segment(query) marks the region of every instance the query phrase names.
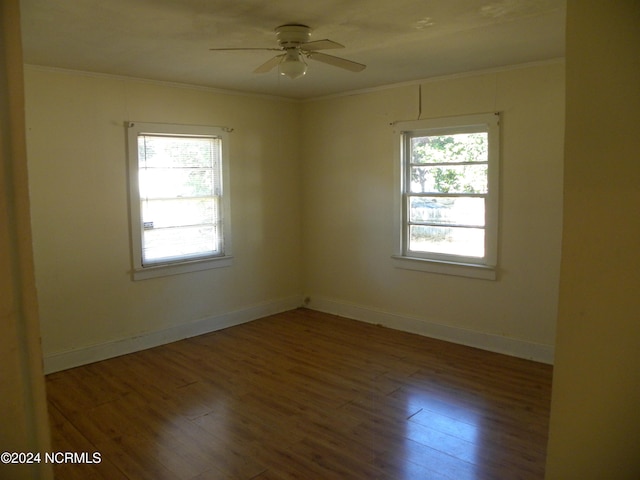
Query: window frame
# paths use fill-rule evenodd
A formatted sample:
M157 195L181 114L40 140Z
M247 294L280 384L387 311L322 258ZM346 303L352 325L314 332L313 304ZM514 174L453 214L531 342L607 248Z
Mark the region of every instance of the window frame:
M129 201L132 262L132 279L138 280L205 270L232 265L229 181L229 129L222 127L141 122L126 122L129 183ZM158 135L182 137L206 137L219 138L221 142L220 169L220 177L221 216L220 227L222 238L222 250L220 254L199 257L187 256L182 257L177 256L167 260L144 265L142 252L144 226L142 221L141 202L139 187L139 172L138 139L140 135Z
M395 197L394 248L393 262L396 267L401 268L491 280L495 280L498 262L499 202L500 184L500 112L428 119L395 123L396 166ZM483 257L473 257L435 252L414 252L408 250L409 212L408 202L410 183L410 141L413 137L442 135L472 132L486 132L488 141L488 167L487 178L488 186L485 198L485 214L484 235L485 245Z

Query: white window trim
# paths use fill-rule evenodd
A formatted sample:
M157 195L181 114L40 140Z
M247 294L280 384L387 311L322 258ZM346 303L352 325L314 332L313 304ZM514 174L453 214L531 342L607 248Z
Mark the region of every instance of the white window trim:
M395 165L394 192L394 253L392 257L393 265L398 268L474 278L493 280L497 279L498 249L499 205L500 139L500 113L481 114L398 122L394 124ZM404 202L405 184L405 168L404 141L406 133L424 130L436 135L439 129L449 133L452 129L485 125L488 132L490 166L488 176L488 192L485 222L485 257L478 262L462 257L435 254L429 258L406 255L405 232L406 207Z
M133 280L140 280L164 276L195 272L215 268L226 267L232 265L231 237L229 175L229 133L230 129L222 127L136 122L126 122L129 177L129 196L131 243L133 268L132 273ZM138 134L150 133L174 135L198 135L219 137L222 141L221 163L222 171L222 203L223 255L198 259L187 259L147 266L143 266L142 255L142 227L140 204L138 174Z

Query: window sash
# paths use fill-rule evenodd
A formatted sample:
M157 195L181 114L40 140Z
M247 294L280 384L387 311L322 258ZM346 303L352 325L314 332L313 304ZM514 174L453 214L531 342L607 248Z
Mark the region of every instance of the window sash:
M138 169L142 239L142 266L164 264L180 261L214 257L223 255L220 203L217 199L221 190L221 171L220 166L221 138L212 136L139 133L137 137L138 147ZM204 214L198 215L197 208L186 208L191 205L195 207L205 205ZM185 222L190 216L200 216L198 220ZM211 211L207 212L206 204ZM165 208L157 208L159 204Z

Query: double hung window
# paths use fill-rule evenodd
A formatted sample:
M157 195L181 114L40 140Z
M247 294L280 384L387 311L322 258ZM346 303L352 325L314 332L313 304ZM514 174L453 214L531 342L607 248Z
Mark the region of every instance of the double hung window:
M400 152L399 215L401 219L397 257L404 260L412 259L424 261L417 263L419 269L481 277L492 279L497 261L499 147L499 116L493 113L487 114L397 123Z
M229 215L226 175L227 133L220 128L161 124L137 123L128 123L130 183L131 224L133 244L134 278L138 279L168 274L181 273L228 265L230 260Z

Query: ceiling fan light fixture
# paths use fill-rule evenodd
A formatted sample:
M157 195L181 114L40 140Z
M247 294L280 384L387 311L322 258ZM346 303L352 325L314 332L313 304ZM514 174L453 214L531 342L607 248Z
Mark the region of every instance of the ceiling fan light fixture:
M299 52L295 50L292 50L287 52L287 53L279 64L279 70L281 75L284 75L292 79L298 78L306 74L307 66Z
M297 24L287 24L276 27L276 35L279 48L267 47L245 47L213 48L209 50L220 51L257 50L277 51L281 52L255 68L254 73L261 74L270 72L277 66L279 74L294 79L298 78L306 74L307 68L305 57L332 66L355 72L359 72L366 68L366 65L342 58L319 52L322 50L344 48L343 45L328 39L309 41L311 29L307 25Z

